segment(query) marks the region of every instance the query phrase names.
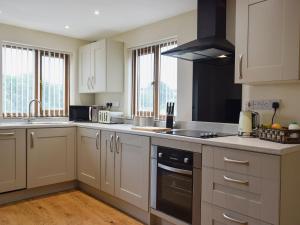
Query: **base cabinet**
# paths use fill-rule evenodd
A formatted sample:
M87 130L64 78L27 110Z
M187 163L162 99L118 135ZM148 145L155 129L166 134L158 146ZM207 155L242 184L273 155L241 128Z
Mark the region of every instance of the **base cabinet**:
M77 131L77 174L78 180L91 186L99 190L100 190L100 130L82 128L78 128Z
M106 131L102 131L101 140L101 189L102 191L112 195L148 212L149 194L149 172L150 162L149 164L150 156L150 138L143 136L112 132Z
M147 137L132 135L127 134L117 133L116 140L116 152L115 163L116 161L115 170L115 195L119 198L132 204L144 210L148 211L149 182L150 152L150 141L149 137Z
M115 158L115 132L106 131L102 131L101 134L101 191L105 192L111 195L114 195L115 182L114 178Z
M75 178L75 128L48 128L44 129L27 129L27 184L28 188L32 188L47 185L74 180Z
M26 188L26 129L16 129L14 130L0 130L0 189L0 193L22 189Z

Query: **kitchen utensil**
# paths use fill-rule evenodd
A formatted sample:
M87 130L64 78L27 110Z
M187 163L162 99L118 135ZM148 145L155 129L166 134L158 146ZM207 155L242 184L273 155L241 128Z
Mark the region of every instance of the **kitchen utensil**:
M130 129L143 131L158 132L163 132L172 130L170 128L158 127L133 127Z

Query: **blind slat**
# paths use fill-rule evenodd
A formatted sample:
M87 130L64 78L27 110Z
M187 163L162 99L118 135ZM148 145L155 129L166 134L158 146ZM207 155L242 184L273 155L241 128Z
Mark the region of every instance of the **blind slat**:
M38 115L49 116L67 116L65 108L68 107L65 100L68 95L65 89L69 90L68 86L65 82L66 76L66 63L67 55L61 52L39 50L11 44L2 44L2 115L5 117L24 117L29 115L29 110L28 105L31 100L35 98L40 99L42 103L42 113L40 112L39 107L36 106ZM35 110L33 106L31 110L33 116Z

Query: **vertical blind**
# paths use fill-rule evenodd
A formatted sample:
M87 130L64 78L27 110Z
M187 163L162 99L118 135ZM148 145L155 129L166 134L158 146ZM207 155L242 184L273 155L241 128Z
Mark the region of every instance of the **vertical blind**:
M55 51L48 51L35 48L9 44L2 44L2 51L2 109L3 117L27 117L29 114L29 102L33 99L37 99L41 101L41 106L33 104L31 111L33 115L46 116L68 116L69 92L68 78L69 70L69 55L67 54Z
M166 103L171 101L176 103L177 99L177 59L161 55L161 53L177 46L177 42L174 40L170 40L162 43L150 45L135 49L132 51L133 57L133 93L132 93L134 101L133 108L133 114L140 116L154 116L157 118L163 118L166 113Z

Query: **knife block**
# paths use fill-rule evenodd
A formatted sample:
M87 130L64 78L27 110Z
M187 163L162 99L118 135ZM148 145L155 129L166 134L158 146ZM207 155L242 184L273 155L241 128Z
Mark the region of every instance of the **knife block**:
M167 114L166 121L166 128L170 128L173 129L174 120L174 116L168 115Z

